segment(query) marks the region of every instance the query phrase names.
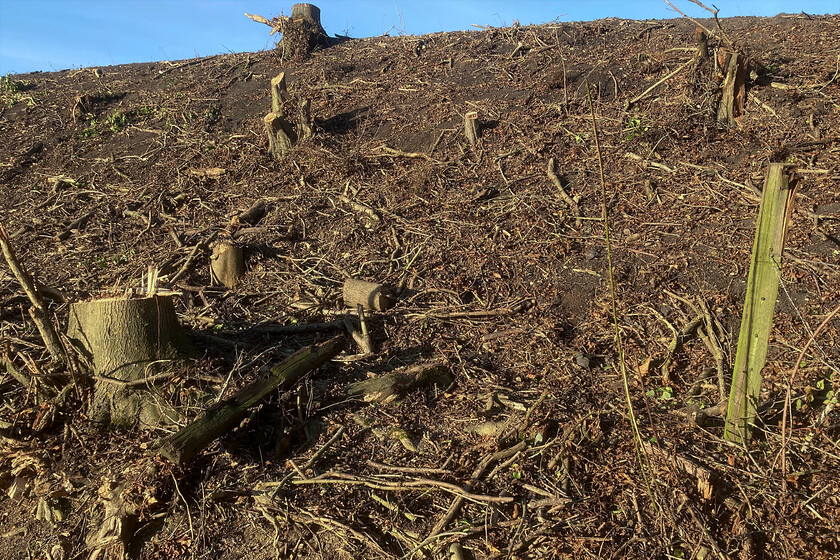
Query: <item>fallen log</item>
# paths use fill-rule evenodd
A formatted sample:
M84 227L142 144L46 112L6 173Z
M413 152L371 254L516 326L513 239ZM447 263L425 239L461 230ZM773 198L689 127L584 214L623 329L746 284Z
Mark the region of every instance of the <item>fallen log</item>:
M193 422L165 439L156 450L158 454L178 464L188 461L210 443L236 426L245 418L248 409L258 403L277 388L286 389L296 382L301 376L325 363L335 356L344 348L344 336L338 336L320 344L305 347L272 368L267 376L248 385L229 398L215 404L206 410Z

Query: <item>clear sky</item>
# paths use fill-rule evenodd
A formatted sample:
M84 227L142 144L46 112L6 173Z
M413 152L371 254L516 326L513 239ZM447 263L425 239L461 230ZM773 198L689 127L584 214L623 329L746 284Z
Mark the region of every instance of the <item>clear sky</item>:
M283 12L288 15L294 1L267 0L0 0L0 75L15 73L166 60L176 60L229 52L250 52L272 47L277 39L268 35L269 28L245 18L244 12L271 17ZM651 19L679 17L661 0L310 0L322 11L322 23L327 33L366 37L387 33L417 35L442 31L475 29L472 25L507 26L517 20L523 24L562 21L580 21L611 17L634 19ZM716 4L720 9L720 17L748 15L771 16L782 12L820 14L840 12L840 0L708 0L707 5ZM709 14L686 0L670 0L691 17L705 17Z

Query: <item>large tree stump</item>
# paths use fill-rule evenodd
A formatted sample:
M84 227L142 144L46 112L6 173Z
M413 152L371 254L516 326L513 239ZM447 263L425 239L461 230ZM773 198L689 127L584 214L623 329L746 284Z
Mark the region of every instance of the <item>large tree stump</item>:
M144 426L154 426L174 420L175 410L153 392L152 382L142 381L178 365L173 363L196 354L193 346L180 328L171 298L167 296L154 296L140 299L107 299L71 304L67 334L91 366L96 379L93 396L88 412L89 418L95 422L115 427L131 427L138 422Z
M327 46L328 38L320 22L320 9L311 4L305 3L293 4L291 17L282 24L281 31L283 37L278 46L281 51L283 60L302 61L319 45Z
M320 28L321 27L320 14L320 10L318 7L308 3L297 3L292 6L291 19L294 20L307 20L315 24Z

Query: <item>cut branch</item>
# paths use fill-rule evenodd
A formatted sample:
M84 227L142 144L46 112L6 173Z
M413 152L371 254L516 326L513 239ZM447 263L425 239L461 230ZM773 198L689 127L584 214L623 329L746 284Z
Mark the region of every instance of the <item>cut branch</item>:
M547 174L557 188L561 197L569 207L576 218L575 223L576 227L580 227L582 222L582 218L579 207L578 202L566 192L561 181L554 171L555 163L554 157L548 161Z
M32 304L32 307L29 312L40 333L54 364L60 366L67 362L67 358L55 328L46 311L43 300L30 275L19 261L16 256L5 228L0 223L0 247L7 263L12 272L15 276Z
M196 420L176 433L166 438L158 449L158 453L178 464L188 461L210 443L236 426L244 419L248 409L256 404L277 389L287 389L306 373L322 365L338 354L344 348L344 336L339 336L320 344L305 347L272 368L268 376L245 387L233 396L210 407Z

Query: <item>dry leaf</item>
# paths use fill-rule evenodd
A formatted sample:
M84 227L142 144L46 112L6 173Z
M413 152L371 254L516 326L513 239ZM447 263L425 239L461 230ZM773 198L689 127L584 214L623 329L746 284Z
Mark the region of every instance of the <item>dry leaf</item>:
M635 368L636 372L642 377L646 377L649 371L651 361L651 357L647 357L647 359Z

